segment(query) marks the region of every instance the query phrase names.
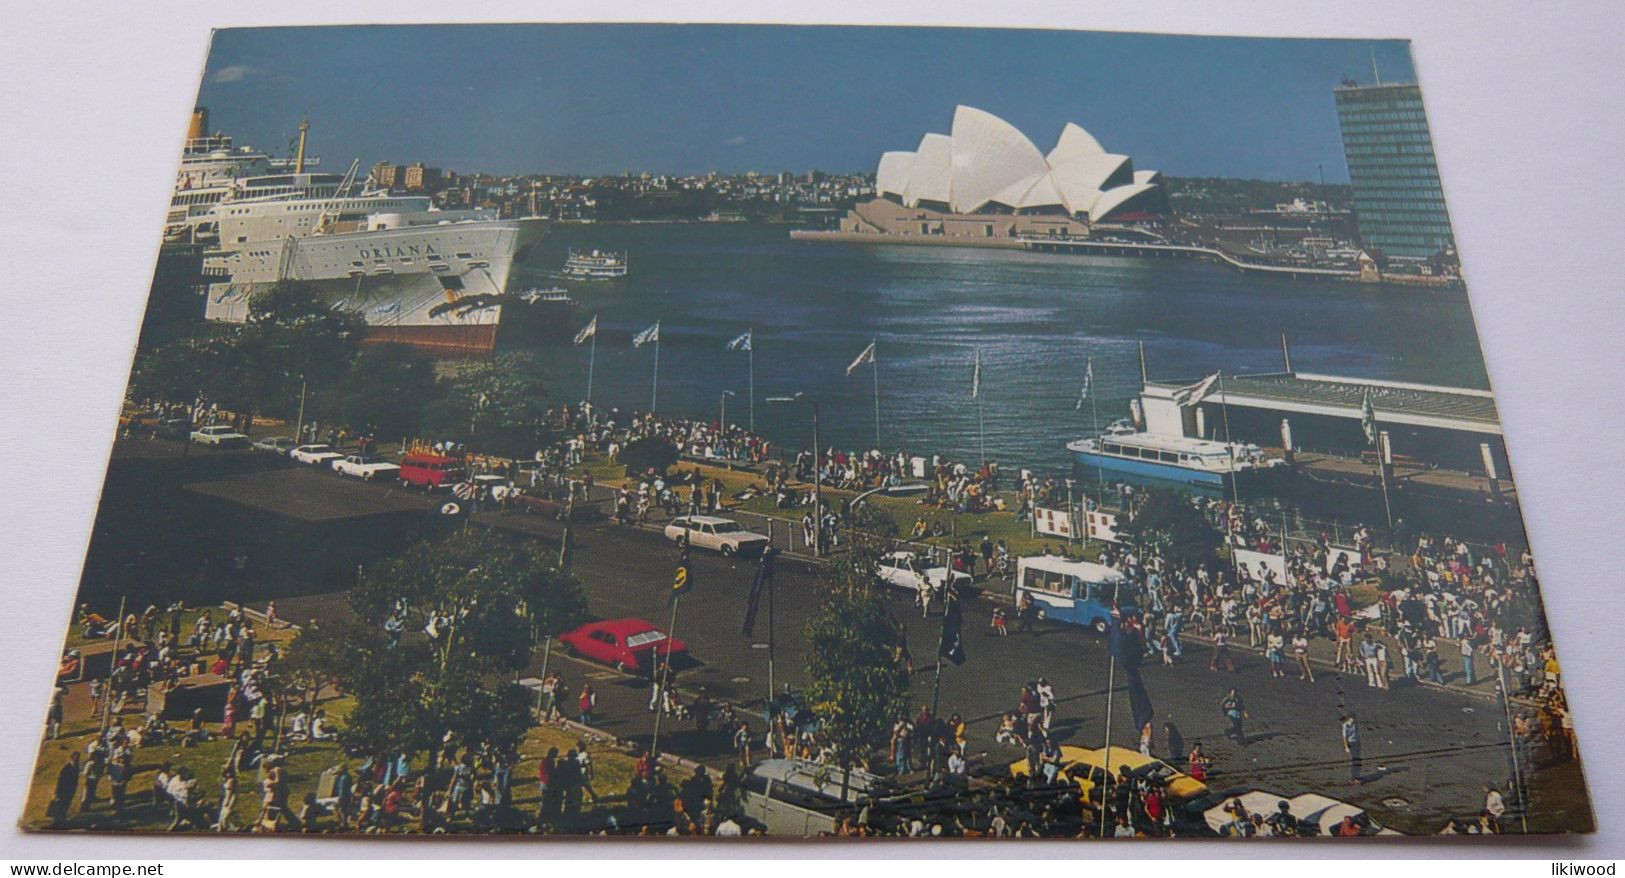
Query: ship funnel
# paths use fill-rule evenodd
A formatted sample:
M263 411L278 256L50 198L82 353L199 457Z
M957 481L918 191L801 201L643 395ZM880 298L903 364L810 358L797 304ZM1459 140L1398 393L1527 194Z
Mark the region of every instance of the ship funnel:
M208 109L200 106L195 108L188 128L187 139L194 140L206 137L208 128Z
M308 118L300 122L295 171L296 175L304 173L306 148L306 142L309 126Z

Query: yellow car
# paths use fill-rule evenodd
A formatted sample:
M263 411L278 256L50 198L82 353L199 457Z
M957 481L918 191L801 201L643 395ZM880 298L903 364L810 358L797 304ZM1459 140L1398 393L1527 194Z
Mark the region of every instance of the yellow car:
M119 419L119 426L124 427L150 428L155 427L164 420L159 413L142 409L131 409L127 408L121 412Z
M1089 798L1097 787L1106 780L1105 772L1108 768L1114 778L1125 765L1131 778L1148 778L1164 786L1173 798L1188 800L1198 798L1207 792L1206 784L1176 770L1161 760L1143 755L1136 750L1112 746L1107 750L1062 745L1059 777L1065 778L1079 786L1082 797ZM1011 777L1022 778L1029 774L1027 761L1023 759L1010 764Z

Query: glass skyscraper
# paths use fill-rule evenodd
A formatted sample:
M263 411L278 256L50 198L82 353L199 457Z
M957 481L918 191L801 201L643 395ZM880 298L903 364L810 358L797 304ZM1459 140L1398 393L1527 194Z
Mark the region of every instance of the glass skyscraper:
M1453 233L1447 212L1419 87L1414 84L1385 84L1362 86L1346 81L1334 91L1345 154L1352 185L1356 217L1363 244L1380 249L1385 255L1405 260L1427 259L1442 249L1454 247Z

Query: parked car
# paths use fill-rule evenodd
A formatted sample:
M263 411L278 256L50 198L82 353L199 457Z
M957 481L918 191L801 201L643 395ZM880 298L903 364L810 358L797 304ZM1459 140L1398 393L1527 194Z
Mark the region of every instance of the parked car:
M1145 777L1162 784L1174 799L1189 801L1207 794L1207 785L1177 770L1158 759L1143 755L1137 750L1113 746L1106 750L1062 745L1059 778L1077 784L1083 797L1095 796L1106 780L1106 770L1115 778L1120 768L1127 766L1132 777ZM1012 777L1027 777L1030 768L1024 758L1011 764L1009 768Z
M449 487L466 479L466 467L461 459L430 454L410 453L402 458L399 472L400 482L403 487L419 487L427 491L443 487Z
M687 537L691 546L716 551L727 557L744 556L761 553L771 542L767 536L747 531L738 522L725 518L701 515L675 518L665 527L664 536L675 543L680 543Z
M769 758L752 766L745 784L756 792L815 808L843 804L857 804L888 797L897 791L887 779L856 767L847 775L840 767L798 758Z
M190 434L190 441L200 445L209 445L222 448L245 447L250 443L247 436L238 432L229 425L210 425L193 430Z
M622 671L652 673L657 658L686 653L686 646L683 641L672 638L647 621L634 618L620 618L589 623L559 637L567 652L611 665Z
M906 551L887 553L878 560L877 575L885 583L917 594L923 581L929 581L932 590L936 596L940 597L947 582L951 579L957 593L964 593L973 583L972 577L963 571L951 571L945 566L927 567L927 561L915 553Z
M165 439L185 441L190 439L193 424L189 418L169 418L158 424L154 431L155 435Z
M1381 826L1358 806L1318 794L1308 793L1291 798L1269 791L1251 790L1240 794L1226 796L1216 805L1206 810L1203 815L1207 826L1217 833L1224 834L1227 826L1236 821L1238 810L1248 815L1261 814L1267 819L1278 813L1284 804L1287 814L1295 821L1298 834L1305 836L1336 836L1345 817L1352 817L1362 836L1381 835L1389 836L1402 834Z
M273 437L264 437L253 442L251 446L254 450L285 456L296 447L296 442L292 438L279 436Z
M289 457L296 462L312 465L325 465L332 461L345 456L327 444L308 444L299 446L289 452Z
M162 424L165 419L163 415L156 411L144 409L125 409L121 414L118 422L121 428L150 429L157 427Z
M333 470L344 476L354 477L370 481L377 477L391 478L401 470L400 466L375 456L356 454L332 460L330 465Z

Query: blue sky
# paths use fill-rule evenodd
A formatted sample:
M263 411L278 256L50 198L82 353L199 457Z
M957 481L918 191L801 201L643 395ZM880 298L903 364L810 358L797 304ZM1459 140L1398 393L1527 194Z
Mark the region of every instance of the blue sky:
M1406 41L1263 39L989 29L614 25L483 25L234 29L216 33L197 101L211 110L211 127L261 148L284 151L302 116L312 120L312 151L340 170L352 160L426 163L463 172L600 174L625 172L872 171L881 151L912 148L925 131L948 131L955 104L975 105L1012 122L1047 152L1067 120L1079 122L1112 151L1132 155L1137 166L1175 175L1313 180L1322 165L1328 182L1347 181L1331 90L1344 75L1369 83L1373 52L1385 81L1414 81Z

